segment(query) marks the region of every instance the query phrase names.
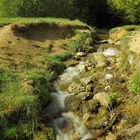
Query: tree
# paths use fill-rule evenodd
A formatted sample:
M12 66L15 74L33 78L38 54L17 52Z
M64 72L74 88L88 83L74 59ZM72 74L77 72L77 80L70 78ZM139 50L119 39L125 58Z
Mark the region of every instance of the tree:
M71 0L1 0L0 3L0 16L3 17L17 17L15 16L24 17L43 17L48 16L59 17L63 17L68 18L72 17L73 9L72 5Z
M116 16L121 17L122 20L126 22L135 23L139 23L140 21L140 0L108 0L108 3L111 8L112 12L112 14Z

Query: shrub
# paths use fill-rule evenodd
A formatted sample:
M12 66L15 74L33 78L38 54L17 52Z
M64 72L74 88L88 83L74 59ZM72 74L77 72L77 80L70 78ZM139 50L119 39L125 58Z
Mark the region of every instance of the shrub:
M50 87L49 89L50 85L50 82L53 78L53 73L49 72L35 72L37 73L32 73L28 74L28 79L34 80L33 81L32 85L33 87L33 93L35 96L36 94L42 107L46 107L51 100L51 97L49 93Z
M86 53L87 49L87 46L91 46L92 42L92 38L91 40L92 36L93 35L89 32L77 32L77 34L78 34L76 39L71 40L68 45L68 49L69 47L71 51L76 52L81 51L85 51Z
M130 93L136 93L140 92L140 73L138 70L136 73L135 71L131 78L129 83L129 87L128 88Z
M57 62L61 61L65 61L72 57L72 54L67 52L60 54L55 54L51 56L50 56L48 60L54 62L54 61Z

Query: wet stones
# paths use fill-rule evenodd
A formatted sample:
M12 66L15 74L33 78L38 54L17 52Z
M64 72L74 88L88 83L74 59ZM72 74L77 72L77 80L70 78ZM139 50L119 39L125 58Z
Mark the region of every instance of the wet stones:
M88 84L93 82L92 79L92 77L87 77L89 78L82 78L81 81L82 84L88 85Z
M78 97L74 95L69 95L71 96L66 97L65 102L66 108L71 111L77 111L78 110L81 103L81 101Z
M86 55L86 53L82 52L77 52L76 56L79 57L87 56Z
M89 83L86 87L86 92L93 92L94 88L94 87L93 83Z
M109 106L110 102L108 99L108 96L106 92L102 92L98 93L92 98L99 101L102 106L107 107Z
M95 100L91 99L91 100L84 102L83 103L82 112L85 113L89 113L89 114L98 112L98 108L100 107L100 104L98 100Z
M98 68L102 68L106 66L107 66L107 60L105 56L104 56L102 52L95 52L97 53L93 53L90 57L92 58L90 58L90 62L96 66Z
M114 45L113 44L116 42L114 40L110 39L108 39L108 44Z
M104 118L99 120L91 127L94 129L99 129L107 126L109 122L108 121L106 118Z
M87 113L85 113L82 118L83 122L85 123L89 120L91 115Z
M74 82L72 82L68 87L68 92L72 93L73 92L77 89L79 90L80 89L80 85Z
M108 73L105 75L105 79L108 80L112 80L114 78L113 74Z
M79 93L79 92L83 92L84 91L84 87L80 84L75 84L77 83L73 82L68 86L68 92L71 93L75 94L75 95Z
M80 100L84 101L82 100L87 100L92 99L93 95L93 93L91 92L82 92L77 95L77 96Z

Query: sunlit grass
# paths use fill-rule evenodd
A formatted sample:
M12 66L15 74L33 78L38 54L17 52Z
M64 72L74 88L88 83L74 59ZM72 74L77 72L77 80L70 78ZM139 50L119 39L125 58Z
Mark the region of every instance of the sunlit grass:
M87 26L86 24L78 20L72 20L61 18L55 18L47 17L45 18L0 18L0 23L1 25L5 24L18 23L40 23L44 22L47 23L54 23L62 25L66 25L81 26Z

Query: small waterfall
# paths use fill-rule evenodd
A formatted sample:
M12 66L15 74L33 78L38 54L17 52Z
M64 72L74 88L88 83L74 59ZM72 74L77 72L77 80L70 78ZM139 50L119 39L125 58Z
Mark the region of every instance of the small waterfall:
M88 131L88 130L77 115L72 112L67 112L66 108L65 107L65 100L67 96L71 95L66 92L62 91L58 91L59 87L57 86L59 86L58 82L63 81L64 83L64 81L68 83L73 80L74 77L79 75L81 71L80 72L80 67L84 66L87 62L80 62L77 66L73 67L69 67L69 68L65 70L63 74L59 76L58 80L54 83L55 87L55 88L57 92L52 92L51 94L52 98L52 102L50 106L49 105L48 109L50 116L51 119L52 117L52 123L56 131L56 140L78 140L73 138L73 132L78 133L79 138L82 140L87 140L87 139L92 137L92 136Z
M118 52L117 49L113 48L108 48L106 49L105 49L103 53L104 55L104 56L108 57L115 56L117 53Z

